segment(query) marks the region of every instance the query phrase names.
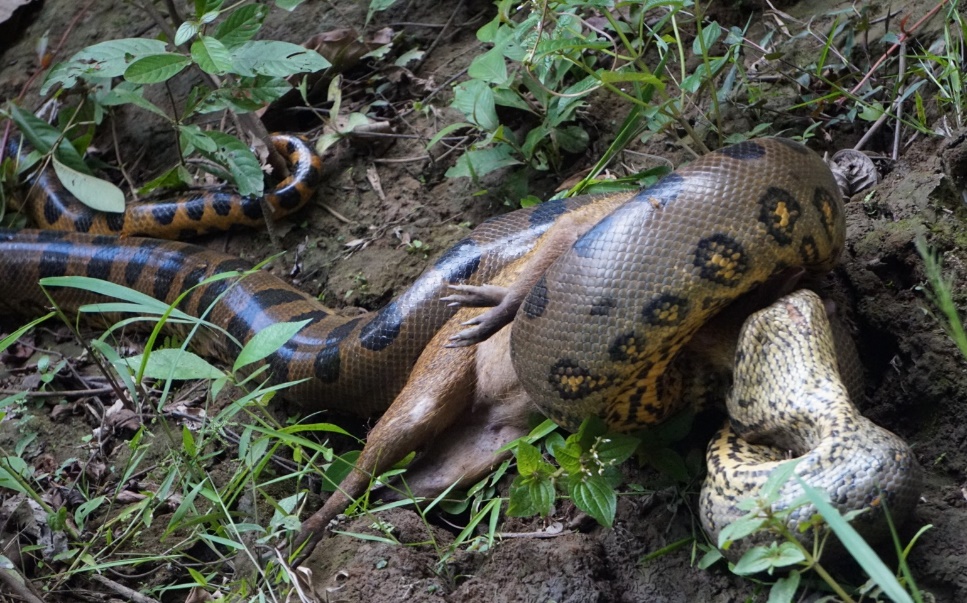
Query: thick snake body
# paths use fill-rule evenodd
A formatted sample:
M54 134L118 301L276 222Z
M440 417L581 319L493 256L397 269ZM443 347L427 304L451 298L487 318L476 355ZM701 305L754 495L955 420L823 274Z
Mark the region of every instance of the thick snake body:
M13 286L0 305L26 312L48 303L35 283L46 276L83 275L119 282L170 303L189 288L196 287L180 305L184 311L206 317L232 336L201 340L202 351L230 363L243 344L270 323L309 320L296 336L264 361L274 382L302 381L285 394L309 405L373 415L389 408L381 422L414 412L422 403L422 390L406 401L404 387L417 360L457 354L433 336L449 325L458 310L442 300L451 284L478 285L524 278L529 288L511 329L510 354L520 383L544 414L571 429L597 414L615 429L628 431L660 421L683 407L683 376L674 369L676 354L699 328L733 300L791 266L822 273L832 267L844 246L845 228L840 192L821 158L799 144L774 138L739 144L705 156L641 192L553 201L492 219L451 248L406 291L377 313L349 318L337 316L310 297L264 271L198 285L210 275L250 268L242 260L189 244L125 237L28 231L0 231L0 276ZM238 215L212 196L162 209L146 208L120 221L71 213L47 194L35 199L34 219L42 226L67 226L84 232L157 233L157 224L176 234L207 231L201 219ZM386 443L406 440L393 433L368 442L357 471L344 482L345 493L356 495L369 483L367 474L407 454ZM702 512L711 530L729 515L733 497L744 495L744 482L726 479L713 485L712 509ZM832 381L829 366L808 356L797 360L750 359L794 378L789 361ZM318 174L318 165L286 142L285 147L298 159L294 182L282 183L304 202L305 174ZM527 271L532 262L578 223L593 224L539 269ZM717 480L733 462L732 436L727 436L709 466ZM91 301L87 295L59 289L54 298L68 310ZM475 372L472 356L463 355L448 371ZM767 400L761 410L784 420L786 409ZM853 489L842 474L822 487ZM851 431L838 441L844 446L860 440ZM441 397L453 396L463 389L441 386ZM434 424L425 437L446 431L447 424ZM809 345L796 344L789 350L812 354ZM441 421L445 413L429 412L426 421ZM863 485L883 487L881 478L870 478ZM42 172L35 188L45 190ZM869 488L857 497L869 500Z
M715 542L723 528L747 514L738 503L761 490L774 467L794 459L797 463L793 475L777 492L771 509L789 514L784 523L791 531L810 543L815 533L805 528L817 512L814 504L799 505L804 491L797 478L829 495L831 505L842 513L863 511L852 524L869 541L888 536L884 513L888 511L896 524L907 518L916 504L921 486L921 470L909 446L896 435L872 423L855 408L840 377L836 348L824 305L815 293L802 289L751 316L745 323L738 340L733 387L726 402L730 423L714 437L707 450L708 473L701 495L701 521ZM740 540L726 552L734 561L752 545L765 543L775 536L765 531Z

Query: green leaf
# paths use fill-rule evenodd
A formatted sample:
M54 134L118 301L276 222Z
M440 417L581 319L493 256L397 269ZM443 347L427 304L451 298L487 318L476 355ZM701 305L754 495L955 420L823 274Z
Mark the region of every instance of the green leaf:
M187 155L192 153L197 149L204 153L214 153L218 148L218 144L205 132L200 129L197 125L191 124L183 124L178 127L179 135L179 142L183 153Z
M58 159L64 164L81 173L91 174L90 170L84 162L80 154L64 136L62 132L30 113L13 103L9 104L10 117L29 143L41 154L47 154L56 146Z
M287 322L271 324L260 330L247 342L239 353L233 367L233 373L274 353L289 341L293 339L297 333L312 321L307 319L299 322Z
M712 46L721 36L723 31L720 25L716 22L712 22L702 27L701 35L696 37L693 41L692 48L693 54L700 57L707 56Z
M589 143L589 134L581 127L576 125L573 125L553 130L552 135L560 148L569 153L577 153L586 149Z
M797 466L801 459L793 459L782 462L771 470L766 480L763 484L758 493L748 492L748 496L754 496L766 502L771 505L778 499L780 492L783 487L791 478L794 473Z
M80 530L83 530L87 517L101 506L106 500L106 496L99 496L85 502L78 506L74 513L74 520Z
M737 519L723 528L719 533L717 545L720 548L728 548L728 544L748 536L762 529L766 523L767 519L752 515L747 515Z
M754 547L747 551L732 569L733 573L740 575L747 575L792 565L805 561L805 555L796 543L788 542L777 543L773 542L771 545Z
M191 53L192 57L202 70L210 74L220 75L230 70L233 66L231 55L230 51L222 42L215 38L208 36L202 36L191 45Z
M275 4L280 8L287 11L291 12L306 0L275 0Z
M200 31L201 25L198 21L184 21L179 27L176 33L174 42L175 46L180 46L188 41L196 35Z
M12 490L21 493L26 493L27 491L19 480L14 477L15 474L25 480L31 475L31 468L24 459L18 456L6 456L0 458L0 487Z
M899 583L896 577L877 555L869 545L824 497L821 492L808 484L798 476L795 477L803 489L806 496L818 511L849 553L870 577L883 591L890 598L897 603L912 603L911 597Z
M367 25L375 13L381 11L385 10L392 6L397 0L370 0L370 3L366 18L366 23Z
M257 110L279 98L293 88L285 79L265 76L256 76L256 78L243 78L239 84L230 88L226 87L215 90L210 93L202 100L197 108L198 113L207 113L228 108L241 113Z
M183 55L174 53L164 53L144 57L135 61L125 70L124 75L125 80L137 84L148 84L164 82L178 73L191 64L191 59Z
M45 96L53 84L60 83L66 88L73 87L80 78L101 80L121 76L132 63L143 57L163 53L165 49L165 42L158 40L143 38L127 38L99 43L82 49L65 62L57 65L48 74L41 88L40 94Z
M93 176L79 172L62 163L54 155L52 162L55 173L64 187L80 201L94 210L113 213L123 213L125 209L125 200L124 193L114 184Z
M468 69L468 76L497 86L506 86L509 82L508 72L504 56L500 48L496 47L474 58Z
M657 449L659 450L648 451L645 457L650 465L662 474L667 476L679 482L687 482L689 478L688 470L684 460L679 453L672 449L668 448Z
M569 492L573 502L580 509L587 513L605 527L611 527L615 518L617 499L615 491L603 478L596 476L579 476L572 476L568 481Z
M156 350L150 353L143 375L145 378L162 380L169 379L181 380L200 379L217 379L225 374L195 353L185 350L173 348ZM127 363L135 372L140 368L145 354L139 354L125 359Z
M511 485L509 491L509 499L507 515L513 517L529 517L537 514L537 509L531 497L530 487L529 482L530 478L521 475L517 475Z
M485 131L492 132L496 130L500 124L497 117L493 91L485 82L478 80L472 80L461 83L454 87L454 99L451 106L464 114L468 121L478 126Z
M538 448L524 441L520 441L517 446L516 455L519 473L526 477L537 472L542 460L542 456Z
M248 41L233 50L234 70L241 75L251 77L257 74L280 77L286 77L300 73L313 73L328 68L331 64L316 51L292 43L277 41Z
M798 570L793 570L786 576L781 578L771 587L767 603L791 603L794 599L794 597L799 585L801 576Z
M610 464L615 465L622 463L633 455L640 444L640 440L636 437L623 434L611 433L599 440L596 447L598 459L602 464L606 465Z
M261 168L257 158L246 145L236 138L223 132L213 131L206 134L217 144L216 150L208 155L218 163L228 169L239 191L243 196L254 195L262 195L264 184ZM208 154L201 150L204 154Z
M459 158L456 164L447 170L446 174L447 178L470 177L476 178L501 168L522 163L519 159L512 157L513 150L509 145L501 144L492 148L468 151Z
M249 4L240 7L231 13L216 29L214 36L227 47L232 49L254 37L261 27L269 10L262 4Z
M571 435L565 441L563 446L556 446L552 451L556 460L562 469L570 475L579 475L582 471L581 458L582 450L575 436Z
M141 197L146 196L159 189L178 190L186 187L193 182L190 172L182 165L179 164L174 166L157 177L147 182L138 189L137 194Z
M555 497L555 492L553 480L549 476L543 475L533 475L527 482L528 495L537 514L543 517L548 516L552 510Z
M168 117L164 110L143 97L144 91L142 86L134 84L130 82L122 81L105 95L100 101L104 106L117 106L127 104L131 104L149 111L167 119Z
M344 479L352 470L360 454L360 450L354 450L346 453L340 456L335 457L329 467L324 471L320 486L321 490L327 492L335 492Z

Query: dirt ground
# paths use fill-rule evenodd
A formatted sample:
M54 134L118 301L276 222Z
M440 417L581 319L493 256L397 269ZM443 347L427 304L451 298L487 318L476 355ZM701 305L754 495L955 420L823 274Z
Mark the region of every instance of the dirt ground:
M364 138L340 144L325 159L325 182L311 207L298 219L277 225L285 249L300 249L297 276L291 276L292 257L274 263L273 271L332 306L376 309L401 292L432 260L484 219L507 210L498 175L482 183L491 189L483 196L467 179L449 180L442 175L453 159L442 145L426 152L426 140L460 116L448 108L450 84L483 49L474 32L494 15L494 5L481 0L448 3L402 0L364 26L365 2L309 2L292 15L275 11L262 36L300 42L318 33L351 26L371 33L388 26L398 33L401 50L433 48L414 72L385 93L388 108L377 110L400 137ZM956 299L962 308L967 239L964 235L967 130L945 137L915 136L896 161L877 160L883 178L871 196L861 192L847 204L849 248L832 278L855 312L858 345L868 376L867 398L858 402L864 414L908 440L927 472L926 489L913 521L902 532L907 539L922 525L932 524L909 558L918 586L939 601L967 601L967 365L932 314L923 293L924 273L912 241L920 234L943 253L946 269L955 275ZM688 540L700 532L694 513L698 484L682 493L670 488L620 497L615 528L606 530L578 517L571 505L562 505L551 520L564 523L564 533L552 538L513 537L541 529L542 521L508 520L500 529L505 536L491 550L461 551L444 559L445 546L455 535L443 521L428 528L413 511L393 510L384 516L402 543L423 543L432 529L437 545L394 546L345 536L329 536L307 563L330 601L660 602L765 600L767 589L717 566L707 571L694 567L699 553ZM0 46L0 99L15 98L33 70L32 50L42 33L49 30L52 43L64 33L81 5L68 0L47 0L21 16L17 27L2 33L17 41ZM156 34L152 21L128 1L95 0L86 15L73 26L63 56L102 39ZM594 163L613 138L626 109L603 95L594 97L581 119L591 134L591 146L560 173L533 177L532 192L547 196L558 183ZM168 128L131 112L115 122L122 146L147 150L133 168L133 178L143 182L172 160ZM213 237L207 244L260 261L272 247L266 233ZM870 124L847 121L824 131L814 145L821 152L851 147ZM717 13L724 25L764 27L758 1ZM670 132L634 149L667 157L677 164L685 158ZM38 450L56 451L58 441L74 441L68 419L53 424ZM790 15L805 18L819 8L812 1L781 8ZM407 106L438 88L430 111L406 111ZM884 132L866 148L881 157L888 150L891 138ZM370 519L362 518L340 526L348 532L369 532ZM934 5L911 2L900 8L916 19ZM343 103L363 103L367 90L361 82ZM733 131L748 130L750 121L736 110ZM22 101L33 110L37 102L35 85ZM827 2L827 13L850 6L851 2ZM923 30L925 46L938 34L935 26ZM846 582L857 580L855 569L842 567ZM646 485L655 477L644 470L635 478ZM815 30L826 31L830 18L814 21ZM648 556L682 540L688 542L663 554Z

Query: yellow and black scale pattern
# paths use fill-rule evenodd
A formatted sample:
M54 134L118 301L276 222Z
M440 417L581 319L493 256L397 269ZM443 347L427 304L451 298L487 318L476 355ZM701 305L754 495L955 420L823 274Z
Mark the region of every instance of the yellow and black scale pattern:
M829 502L841 512L866 510L851 523L868 540L879 540L888 535L888 524L883 517L886 509L897 526L909 515L917 503L922 481L921 469L909 446L896 435L876 425L858 413L839 375L837 351L823 301L812 291L800 289L747 319L738 338L733 387L726 402L730 423L711 440L707 453L708 473L700 496L700 517L705 528L715 542L721 530L747 513L738 506L742 499L760 490L774 468L791 458L799 460L793 472L812 487L821 487L829 496ZM799 529L818 512L813 505L795 506L804 493L798 481L788 480L778 492L773 511L792 509L785 523L792 533L801 535L808 547L814 533ZM744 538L725 553L735 561L750 547L771 540L766 532Z
M660 421L682 408L682 376L671 363L680 349L706 321L739 296L791 266L824 273L834 265L844 247L845 223L840 193L829 169L815 153L796 143L778 138L744 142L702 157L634 196L597 224L551 266L525 300L512 329L512 358L522 384L544 413L572 430L589 415L598 415L616 430L632 430Z
M223 279L197 288L179 305L182 310L225 328L235 341L204 334L194 343L199 352L232 364L240 346L271 323L311 320L294 338L262 362L270 366L272 383L307 380L285 391L287 397L307 404L371 416L385 411L406 382L413 364L438 329L459 310L440 299L449 293L449 285L489 283L502 268L526 255L559 216L592 203L594 196L551 202L490 219L448 250L410 288L376 313L350 318L336 315L314 298L267 272L257 271L242 278ZM247 201L237 195L231 200L225 194L193 196L163 203L157 211L148 203L133 204L135 218L87 217L82 205L65 190L51 173L33 176L28 205L32 214L56 214L56 220L40 219L39 225L73 227L89 234L42 230L0 230L0 277L12 286L0 300L0 309L33 315L50 304L36 283L43 277L78 275L108 280L131 287L168 303L212 275L251 269L251 264L236 257L191 244L147 238L88 233L95 232L136 232L165 232L168 236L211 230L194 219L197 213L209 218L222 217L214 203ZM300 199L318 180L318 158L301 161L313 153L298 143L293 178L269 193L269 200L288 198L288 191L297 191ZM69 311L98 300L86 292L63 288L50 289L59 305Z

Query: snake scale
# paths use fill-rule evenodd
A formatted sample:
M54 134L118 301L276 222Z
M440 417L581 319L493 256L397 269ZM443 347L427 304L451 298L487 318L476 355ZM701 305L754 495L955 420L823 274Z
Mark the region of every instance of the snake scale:
M371 477L414 449L435 445L434 438L460 432L462 417L489 401L498 408L515 398L571 429L593 413L618 430L628 431L659 422L684 406L688 375L676 358L695 332L737 297L793 266L820 273L830 269L844 248L845 228L840 194L823 160L801 145L781 139L764 139L731 146L696 160L643 191L555 200L488 220L446 252L406 291L377 313L349 318L338 316L309 296L264 271L203 285L182 302L182 309L197 315L212 306L208 318L243 344L269 323L310 319L308 325L266 361L274 382L306 380L285 394L314 409L331 408L366 414L386 412L372 432L355 469L321 510L304 523L303 537L317 539L325 524L366 488ZM155 207L137 204L122 217L91 216L70 203L52 177L43 172L33 177L29 211L40 226L67 227L82 233L0 230L0 275L15 287L0 304L20 312L32 312L48 303L35 283L44 276L85 275L116 281L168 302L211 275L250 267L237 258L185 243L111 236L116 233L178 236L226 228L230 217L255 222L255 210L225 209L226 197L210 194ZM745 381L762 400L760 412L786 419L793 413L768 388L789 389L785 378L840 383L828 349L813 350L811 338L822 337L823 326L813 320L807 330L778 335L773 346L793 355L739 352L736 392ZM902 512L914 502L918 473L910 452L878 477L855 478L878 461L865 458L858 467L846 451L875 429L852 415L856 430L833 435L837 473L819 484L869 506L882 493ZM713 533L735 513L734 504L760 469L738 469L747 451L770 441L745 428L764 422L762 413L745 418L732 414L733 427L710 446L710 472L702 518ZM319 172L318 161L297 137L279 137L275 144L291 158L294 175L267 196L270 205L292 212L309 198ZM492 465L497 443L459 448L460 473L446 478L473 478ZM471 292L492 286L499 292L487 313L444 299L452 284ZM200 351L230 363L239 348L221 337L201 340ZM56 301L69 310L93 300L71 290L57 290ZM837 390L831 417L846 417L850 400ZM767 367L766 377L744 378L743 354L751 365ZM766 327L746 327L743 341L775 323L764 313ZM804 440L798 424L809 421L795 414L792 440ZM776 304L781 308L803 301L795 295ZM499 431L488 414L482 430ZM772 442L787 450L795 448L782 439ZM478 346L450 347L460 339ZM816 315L811 301L802 314Z

